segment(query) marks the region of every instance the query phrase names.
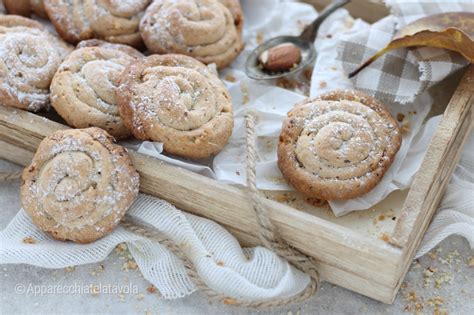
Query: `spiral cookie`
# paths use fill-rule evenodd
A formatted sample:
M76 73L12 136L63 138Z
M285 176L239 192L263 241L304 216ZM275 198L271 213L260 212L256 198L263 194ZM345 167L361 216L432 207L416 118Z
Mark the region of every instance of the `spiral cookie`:
M128 54L130 50L135 51L135 56L141 55L139 52L128 46L116 44L95 43L101 46L82 47L76 50L69 55L59 68L53 78L51 85L51 104L61 117L71 126L78 128L84 128L93 126L102 128L117 138L125 138L131 134L124 125L117 106L115 92L121 73L129 63L137 59Z
M221 3L229 9L232 14L234 20L234 24L236 25L238 31L241 32L243 25L244 19L242 9L239 0L219 0L220 4Z
M359 196L369 191L376 186L392 163L401 143L401 134L396 122L387 109L376 100L369 96L357 91L334 91L314 99L308 99L298 104L288 113L288 117L284 120L278 147L278 165L284 176L296 189L309 197L327 200L347 199Z
M30 165L23 171L23 182L21 188L21 197L22 205L33 221L40 229L51 234L55 238L61 240L70 240L80 243L90 243L111 232L121 219L138 194L139 177L133 167L125 149L112 143L112 139L106 132L98 128L87 129L65 130L57 131L42 141Z
M218 68L223 68L232 62L244 47L232 15L228 8L216 0L159 0L152 3L148 8L140 24L140 30L144 41L149 50L155 53L177 53L191 56L206 64L215 63Z
M164 149L169 153L191 158L205 158L220 151L227 142L231 134L233 126L233 118L231 102L229 94L218 77L211 73L206 66L193 58L182 55L152 55L128 66L124 72L120 87L117 91L117 99L122 117L126 125L137 139L157 141L164 143Z
M44 8L44 4L43 0L2 0L5 6L8 13L13 14L20 15L28 17L34 14L44 18L46 17L46 12Z
M45 4L45 8L49 18L60 35L68 42L75 44L82 40L93 38L103 39L110 42L126 44L136 47L140 47L142 43L141 37L139 33L139 22L146 8L151 0L120 1L102 0L44 0Z
M45 30L38 22L15 15L0 15L0 100L2 104L32 111L37 111L49 105L49 88L52 77L63 60L73 48Z

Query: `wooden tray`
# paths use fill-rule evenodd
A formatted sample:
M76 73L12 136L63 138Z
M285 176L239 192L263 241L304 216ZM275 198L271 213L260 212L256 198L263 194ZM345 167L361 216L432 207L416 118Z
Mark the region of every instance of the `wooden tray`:
M447 104L443 103L444 116L430 144L420 170L417 174L410 190L392 193L380 204L369 210L356 212L340 218L334 217L327 207L308 207L297 194L287 193L283 199L279 195L269 193L262 201L269 209L269 213L283 236L291 245L316 258L323 279L375 299L388 303L392 302L412 261L415 252L430 221L457 162L464 142L467 138L473 119L474 65L470 65ZM253 208L244 188L227 185L138 153L130 152L134 165L141 175L141 191L167 200L183 210L208 218L221 224L237 237L243 245L258 245L256 234L257 227ZM45 117L17 109L0 106L0 157L22 165L28 164L41 140L56 130L68 127ZM353 13L356 17L358 11L366 12L355 5ZM374 12L386 12L379 5ZM329 2L321 0L317 4ZM276 202L270 198L285 202Z

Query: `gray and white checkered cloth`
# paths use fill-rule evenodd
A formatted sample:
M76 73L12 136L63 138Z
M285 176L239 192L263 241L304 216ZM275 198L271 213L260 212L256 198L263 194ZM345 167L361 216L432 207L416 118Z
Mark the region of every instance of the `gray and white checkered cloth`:
M439 48L422 47L415 49L399 49L388 52L363 70L353 78L354 87L382 100L404 104L413 102L419 94L468 64L468 63L460 54ZM342 61L343 69L347 75L364 61L388 44L393 37L397 29L418 19L426 16L440 13L457 11L474 12L474 0L448 1L428 0L385 0L387 4L393 14L373 24L370 28L344 36L338 50L338 59Z

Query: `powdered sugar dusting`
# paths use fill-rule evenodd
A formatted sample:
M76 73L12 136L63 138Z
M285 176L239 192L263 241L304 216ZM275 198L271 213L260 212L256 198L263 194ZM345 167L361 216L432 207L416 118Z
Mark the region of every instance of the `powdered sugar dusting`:
M127 0L125 1L113 0L107 1L64 1L46 2L45 5L49 8L50 16L56 23L57 27L61 28L63 32L73 36L77 42L82 39L95 38L100 38L115 42L135 44L139 41L140 36L138 32L138 28L139 22L146 8L151 0Z
M217 1L185 0L176 1L156 1L149 6L141 22L140 27L145 43L150 50L157 53L178 53L192 56L205 63L215 62L219 67L233 59L241 51L242 43L231 13L226 7Z
M163 142L165 149L169 152L175 148L185 151L191 151L195 158L208 156L220 150L227 141L233 127L232 107L229 94L222 82L205 65L190 57L179 55L152 55L135 63L129 67L118 90L118 95L122 113L126 124L137 138Z
M0 76L2 80L0 84L0 88L8 97L4 100L4 104L34 111L40 110L49 104L49 85L54 74L62 61L63 51L63 47L57 46L54 37L43 30L22 26L0 26Z
M122 148L115 146L101 129L92 129L59 131L44 140L41 144L28 170L22 190L22 198L24 206L32 215L34 221L37 216L42 217L53 230L61 230L66 233L81 231L93 227L98 233L104 233L110 229L110 224L115 225L124 214L130 204L138 193L138 174L130 167L130 162L125 156Z
M307 104L304 113L308 115L300 119L304 119L302 131L296 143L296 155L300 163L309 171L323 180L352 180L356 178L369 177L379 168L381 164L385 164L387 158L386 154L389 147L393 146L392 141L393 134L398 132L391 123L369 107L355 101L319 101Z

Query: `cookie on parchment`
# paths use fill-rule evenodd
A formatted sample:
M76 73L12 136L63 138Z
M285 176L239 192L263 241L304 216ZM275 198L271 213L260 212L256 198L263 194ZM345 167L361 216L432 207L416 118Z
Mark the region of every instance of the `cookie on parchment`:
M364 194L376 186L392 163L400 147L402 139L400 131L396 121L385 107L375 99L361 92L355 91L334 91L315 98L305 100L298 104L288 113L288 117L284 120L278 146L278 165L283 175L294 188L309 197L328 200L350 199Z

